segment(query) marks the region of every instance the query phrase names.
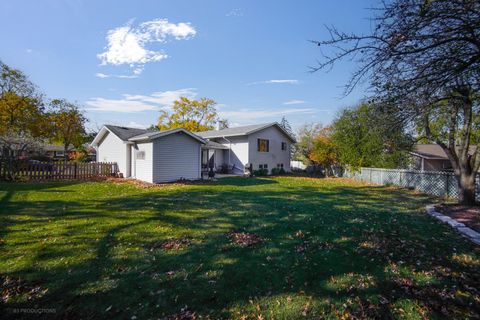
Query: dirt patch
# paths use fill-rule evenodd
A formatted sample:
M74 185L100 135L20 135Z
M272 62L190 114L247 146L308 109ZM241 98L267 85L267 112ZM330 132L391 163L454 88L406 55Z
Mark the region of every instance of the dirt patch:
M264 242L264 239L258 235L252 233L240 232L231 232L227 234L227 236L231 241L234 244L243 247L250 247Z
M457 204L442 204L435 207L435 209L441 213L450 217L457 221L462 223L480 233L480 206L468 206Z
M112 183L117 184L130 184L143 189L161 188L174 187L193 185L208 184L212 182L205 180L195 180L197 181L189 180L182 180L166 183L151 183L138 180L131 178L118 178L110 177L106 179L106 180Z
M10 299L25 295L28 301L33 300L42 297L46 293L48 289L44 289L37 285L28 282L21 279L14 278L8 277L0 277L0 301L7 303Z
M149 246L150 250L162 249L166 251L183 249L191 245L192 239L188 237L181 237L183 238L169 239L165 240L156 242Z

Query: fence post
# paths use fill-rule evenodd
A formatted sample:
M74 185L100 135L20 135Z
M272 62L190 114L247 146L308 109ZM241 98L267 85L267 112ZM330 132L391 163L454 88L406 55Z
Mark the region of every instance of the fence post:
M449 197L449 180L450 174L448 174L450 173L446 174L446 197Z

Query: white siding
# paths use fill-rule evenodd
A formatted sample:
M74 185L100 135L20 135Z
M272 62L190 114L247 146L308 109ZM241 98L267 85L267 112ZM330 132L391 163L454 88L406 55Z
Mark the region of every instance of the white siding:
M224 150L223 150L218 149L214 151L214 158L216 169L219 170L224 163L225 165L224 154Z
M277 167L277 164L283 164L285 171L290 172L290 153L291 141L276 127L272 126L260 131L250 134L248 138L249 144L249 160L248 162L253 164L253 169L255 170L259 169L259 164L267 164L269 172L270 172L272 168ZM257 152L257 139L265 139L269 140L269 152ZM286 141L287 145L286 151L281 149L281 143Z
M119 170L126 178L129 171L127 168L127 155L128 145L112 133L108 132L103 139L99 144L97 150L97 162L117 162Z
M138 143L134 149L132 156L132 161L134 168L134 173L136 179L152 183L153 181L153 142L148 142L146 143ZM145 152L145 159L137 159L137 152Z
M175 181L181 179L197 180L201 178L201 166L200 152L201 144L202 143L181 132L156 139L153 143L153 182L157 183L164 182Z
M225 149L223 161L227 164L234 165L236 169L235 173L239 173L245 171L245 164L249 162L249 153L248 136L240 136L238 137L232 137L211 139L214 141L230 148L230 151Z

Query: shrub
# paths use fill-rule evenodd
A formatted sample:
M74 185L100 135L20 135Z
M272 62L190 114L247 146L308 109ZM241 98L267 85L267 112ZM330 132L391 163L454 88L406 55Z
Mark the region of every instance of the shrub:
M273 175L279 175L280 173L280 168L272 168L271 173Z
M286 172L283 167L281 169L280 167L279 174L281 174L282 175L286 173Z
M254 170L254 176L264 176L268 175L268 169L261 169L257 170Z

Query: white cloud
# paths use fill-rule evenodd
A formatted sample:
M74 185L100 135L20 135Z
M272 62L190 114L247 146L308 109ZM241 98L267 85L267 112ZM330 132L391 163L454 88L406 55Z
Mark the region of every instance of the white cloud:
M117 78L122 78L131 79L138 78L138 74L135 74L135 70L134 69L134 73L130 75L118 75L112 74L96 73L95 76L99 78L112 78L110 77Z
M164 109L169 109L175 100L177 100L181 97L187 97L192 98L196 96L196 89L192 88L186 88L177 90L159 92L155 92L149 95L137 95L123 94L121 99L107 99L99 97L92 98L87 101L86 100L87 110L99 112L112 112L131 113L149 111Z
M225 16L230 17L240 17L244 15L242 9L236 8L237 9L232 9L232 10L225 14Z
M292 105L303 104L307 102L303 100L302 100L289 100L285 102L282 104L287 105Z
M92 98L86 102L87 107L86 110L94 111L107 112L114 112L131 113L147 111L156 110L157 108L156 106L137 101L130 101L123 99L112 99L96 98Z
M260 81L249 83L249 85L264 84L298 84L299 82L299 80L293 79L272 79L274 80L270 80Z
M133 21L130 21L127 25L109 30L106 37L107 43L106 50L96 56L101 60L101 65L119 65L126 64L132 67L134 75L138 76L143 70L145 63L159 61L167 58L169 56L161 50L152 50L147 47L151 44L165 43L169 37L179 40L188 39L196 35L196 30L188 23L171 23L166 19L158 19L144 22L137 26L133 26Z
M96 73L95 76L99 78L107 78L111 76L103 73Z
M127 125L127 127L142 129L145 129L149 126L142 124L138 123L134 121L130 121Z
M196 89L192 88L185 88L187 89L182 89L171 91L155 92L149 95L127 95L129 94L124 95L125 100L132 101L140 101L146 103L151 103L160 105L164 107L168 107L172 105L174 101L179 99L181 97L185 97L192 98L196 96Z

